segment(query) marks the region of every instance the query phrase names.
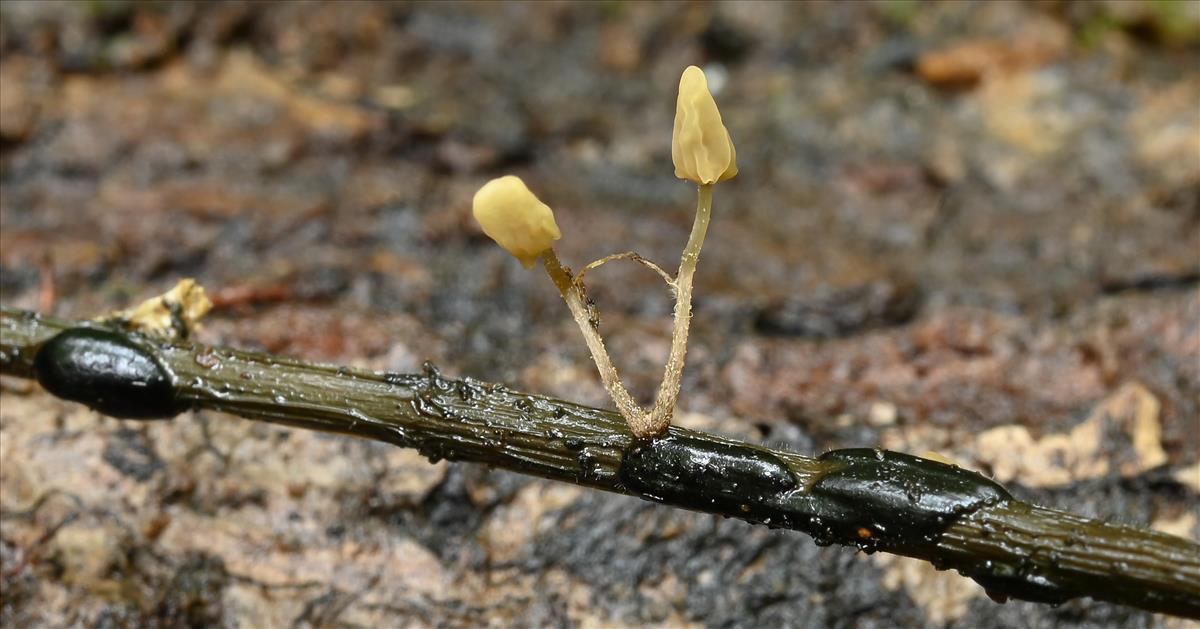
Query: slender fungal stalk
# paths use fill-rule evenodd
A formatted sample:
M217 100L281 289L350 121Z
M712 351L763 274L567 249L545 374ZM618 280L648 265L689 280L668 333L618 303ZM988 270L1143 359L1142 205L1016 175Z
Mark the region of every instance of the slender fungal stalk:
M673 329L670 351L664 371L664 376L650 416L650 434L662 434L669 427L682 384L682 375L686 357L688 336L692 311L692 290L695 271L711 217L712 199L712 184L703 184L698 187L697 210L689 240L682 254L679 270L675 282L676 299Z
M485 233L529 268L540 255L582 332L605 386L620 412L638 437L656 437L667 433L681 389L691 315L693 278L711 215L712 185L737 176L736 149L722 119L702 69L689 65L681 75L672 136L672 159L677 177L699 184L696 217L675 278L634 252L614 254L588 264L573 278L557 259L552 244L562 236L549 206L539 200L518 177L511 175L493 179L478 190L472 202L472 212ZM673 290L675 297L674 319L670 349L656 398L649 411L640 408L621 382L597 330L598 318L586 295L582 277L589 271L615 259L632 259L657 272Z
M575 276L573 281L577 285L582 285L586 273L612 261L624 259L631 260L640 264L653 271L661 277L668 286L673 289L675 285L675 281L670 274L651 261L632 251L628 251L610 255L592 262L584 266Z
M86 322L66 321L22 311L0 310L0 374L47 381L39 366L64 361L77 366L61 395L94 407L105 402L95 394L144 383L129 380L149 368L158 371L171 396L166 402L131 397L120 406L124 412L147 411L141 416L171 416L186 408L210 409L257 420L366 438L414 448L429 458L474 462L686 508L809 533L819 544L838 544L914 557L974 579L996 600L1011 598L1056 604L1084 596L1147 610L1200 619L1200 543L1164 533L1086 518L1021 502L985 476L936 462L877 449L834 450L816 458L674 427L660 439L639 441L619 415L555 399L520 393L498 384L444 378L430 367L424 374L393 374L314 364L262 354L148 337ZM72 337L85 344L85 358L49 351L48 341ZM581 302L572 311L587 312ZM84 335L77 326L93 326ZM558 280L568 279L559 266Z
M545 251L542 256L544 266L562 296L582 334L605 387L620 413L627 421L636 435L650 434L651 425L646 414L639 406L622 382L597 329L598 323L594 319L579 284L575 283L569 270L562 265L552 248Z
M552 247L543 254L544 265L566 303L584 338L606 388L622 416L628 421L634 433L640 437L650 437L666 434L680 393L691 317L693 280L699 257L711 218L712 184L701 184L698 189L697 209L691 233L682 254L678 274L673 280L660 268L632 252L612 255L590 264L575 277L561 264ZM639 406L623 384L608 354L586 299L581 279L584 273L609 261L622 258L631 258L658 272L671 287L675 297L674 319L670 350L655 401L649 412Z

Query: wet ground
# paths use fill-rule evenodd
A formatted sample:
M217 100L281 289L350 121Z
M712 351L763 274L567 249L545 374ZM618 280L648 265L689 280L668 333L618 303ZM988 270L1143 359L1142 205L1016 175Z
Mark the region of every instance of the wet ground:
M572 322L545 274L527 271L482 235L470 217L471 194L490 177L518 173L554 209L564 234L558 254L573 267L610 253L632 249L670 268L689 232L694 192L671 174L670 139L676 81L686 64L704 65L739 153L740 177L717 188L713 227L701 263L680 424L809 451L876 444L919 454L931 449L1010 484L1018 496L1065 510L1197 536L1200 491L1200 15L1188 3L926 4L891 2L776 4L165 4L5 2L0 11L0 303L90 318L167 290L182 276L198 277L217 302L200 340L325 361L413 372L428 358L444 370L601 406L608 403ZM466 465L429 464L415 452L200 413L154 426L108 419L5 380L0 410L0 619L12 626L708 625L713 626L1148 626L1167 620L1085 600L1058 607L992 603L973 582L908 560L815 546L809 538ZM588 276L610 348L635 394L651 397L666 353L671 302L656 276L618 262Z

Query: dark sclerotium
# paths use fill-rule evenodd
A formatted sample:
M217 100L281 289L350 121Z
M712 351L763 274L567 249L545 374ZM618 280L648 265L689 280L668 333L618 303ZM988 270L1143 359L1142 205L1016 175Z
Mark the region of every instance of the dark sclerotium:
M109 416L132 419L164 419L173 417L184 409L175 397L170 374L151 354L124 335L104 330L88 328L74 328L64 331L49 340L39 349L34 361L34 368L37 380L47 391L63 399L78 402Z
M671 504L708 510L714 508L738 511L748 514L772 497L796 488L795 478L783 463L771 454L742 446L728 445L679 436L640 441L627 449L619 471L621 481L629 489L647 498Z
M980 508L1012 499L1003 487L980 474L942 463L905 454L868 448L829 451L818 460L837 464L836 468L822 476L811 488L812 497L821 504L820 517L836 539L854 539L857 545L870 549L887 546L889 542L910 541L922 537L932 543L956 520Z
M829 452L819 458L830 466L809 488L801 489L787 466L773 454L746 447L673 436L662 439L639 441L627 449L619 473L625 488L648 499L687 508L738 513L745 519L807 531L821 544L841 543L870 551L923 538L932 545L954 521L980 508L1012 498L1003 487L974 472L909 455L875 449L848 449Z

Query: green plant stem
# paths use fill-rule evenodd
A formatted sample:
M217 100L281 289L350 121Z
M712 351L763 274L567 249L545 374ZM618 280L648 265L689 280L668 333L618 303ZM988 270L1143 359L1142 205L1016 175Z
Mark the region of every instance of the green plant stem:
M252 352L156 339L108 328L107 332L163 369L179 404L282 424L374 439L419 450L429 458L476 462L662 503L807 532L822 544L835 543L918 558L976 579L994 599L1016 598L1057 604L1082 595L1152 611L1200 619L1200 544L1155 531L1094 520L1024 503L982 476L936 462L883 451L837 450L815 458L673 427L661 439L639 440L617 414L554 399L515 392L501 385L444 378L431 368L423 374L392 374L313 364ZM21 311L0 310L0 373L23 378L40 377L34 362L43 344L62 331L96 324L61 320ZM92 362L108 369L112 361L100 360Z

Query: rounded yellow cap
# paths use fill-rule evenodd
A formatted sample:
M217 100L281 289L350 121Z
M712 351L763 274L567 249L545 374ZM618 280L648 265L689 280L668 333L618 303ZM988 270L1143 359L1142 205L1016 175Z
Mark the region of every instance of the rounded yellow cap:
M485 233L516 258L527 268L531 268L541 254L552 246L554 242L562 237L554 218L553 211L533 194L519 177L510 175L488 181L475 195L473 201L473 214Z

